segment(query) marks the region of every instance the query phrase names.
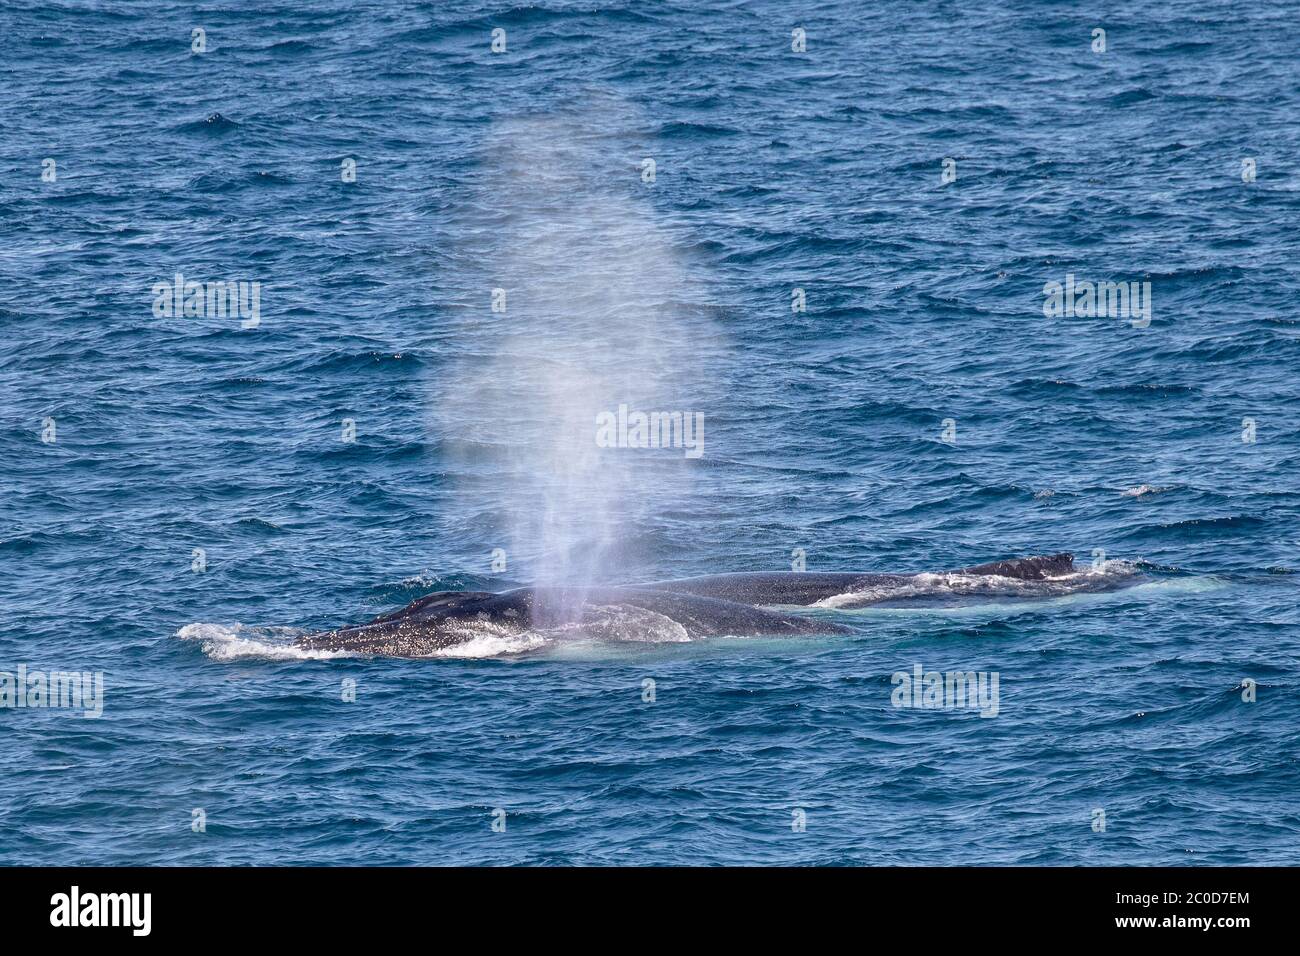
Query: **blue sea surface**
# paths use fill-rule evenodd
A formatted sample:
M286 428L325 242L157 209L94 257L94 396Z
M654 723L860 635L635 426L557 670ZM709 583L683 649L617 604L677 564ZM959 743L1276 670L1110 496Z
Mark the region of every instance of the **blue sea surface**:
M0 864L1293 864L1300 861L1300 82L1297 3L712 3L548 0L537 4L339 0L262 4L4 0L0 15L0 670L103 672L103 713L0 706ZM338 657L295 650L295 635L368 619L435 590L626 582L744 570L939 571L1007 557L1063 551L1142 572L1140 586L1040 600L923 600L838 614L851 636L545 641L486 637L431 660ZM703 414L703 449L597 448L590 412L618 407ZM997 672L999 712L895 707L894 673ZM1149 281L1151 317L1044 314L1045 284ZM258 316L174 314L156 285L183 281L259 281Z

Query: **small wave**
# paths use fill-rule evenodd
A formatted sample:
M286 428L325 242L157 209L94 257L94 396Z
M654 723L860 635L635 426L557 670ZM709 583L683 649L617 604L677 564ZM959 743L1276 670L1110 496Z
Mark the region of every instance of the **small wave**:
M315 48L308 42L296 39L277 41L264 49L262 52L278 55L288 55L293 56L311 53Z
M199 641L202 652L212 660L227 661L249 658L273 660L317 660L356 656L349 652L303 649L291 643L303 631L285 627L250 627L238 623L231 625L196 622L180 628L175 636L184 641Z
M1134 487L1131 487L1121 492L1122 496L1131 497L1143 497L1148 495L1157 494L1171 490L1170 488L1150 485L1145 483Z
M239 123L229 119L218 112L214 112L203 119L189 122L176 127L178 131L183 132L200 133L206 135L222 135L234 131L240 127Z
M739 135L740 131L732 127L724 125L676 121L666 123L660 128L659 135L663 138L675 138L698 139L713 138Z
M236 523L242 529L246 529L258 532L263 534L280 533L285 533L285 529L281 526L273 522L263 518L253 516L238 519Z
M1179 533L1189 538L1210 535L1224 531L1259 528L1265 525L1265 520L1257 516L1237 514L1213 518L1188 519L1160 524L1157 528L1163 533Z
M1120 107L1145 102L1155 98L1155 94L1144 88L1137 87L1126 90L1111 96L1108 101L1109 105Z
M1159 397L1180 397L1198 394L1199 389L1195 386L1177 383L1169 384L1135 382L1094 387L1093 391L1100 396L1141 396L1144 400Z

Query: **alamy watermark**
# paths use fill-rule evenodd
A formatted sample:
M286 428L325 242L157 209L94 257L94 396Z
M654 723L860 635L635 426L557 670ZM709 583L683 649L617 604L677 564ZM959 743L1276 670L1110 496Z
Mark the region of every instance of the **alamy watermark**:
M50 899L51 911L49 919L50 925L56 928L99 927L128 927L136 938L150 936L152 893L105 893L82 892L78 885L72 885L69 892L54 894Z
M239 318L241 327L249 330L260 325L260 310L262 285L260 281L204 281L188 280L180 273L176 273L172 282L163 281L153 284L153 317L158 318L188 317L209 318Z
M981 717L996 717L999 712L999 672L951 671L947 672L925 671L920 663L914 665L911 673L900 671L893 674L890 682L896 686L891 695L891 703L897 708L938 709L978 709Z
M700 458L704 449L704 414L700 412L649 412L629 411L627 404L619 404L617 412L602 411L596 415L596 445L602 448L683 448L685 458Z
M104 703L104 672L29 671L26 664L19 664L16 675L0 670L0 708L58 708L82 710L85 718L97 718L102 716Z
M1075 317L1104 317L1128 319L1134 328L1148 328L1152 317L1152 293L1150 281L1112 282L1076 281L1074 274L1069 272L1064 283L1049 279L1043 287L1044 300L1043 313L1046 318Z

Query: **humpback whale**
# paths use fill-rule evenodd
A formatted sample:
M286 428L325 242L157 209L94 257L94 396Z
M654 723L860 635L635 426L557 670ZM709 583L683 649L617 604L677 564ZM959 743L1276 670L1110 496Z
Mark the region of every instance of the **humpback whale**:
M937 579L962 582L968 595L1025 582L1046 582L1075 575L1072 554L1062 553L988 563L938 574L824 573L799 572L722 574L616 587L564 588L523 587L498 593L482 591L434 592L366 623L303 636L296 642L301 648L400 657L423 657L489 633L605 634L620 640L638 640L646 632L655 632L668 641L727 635L743 636L853 634L852 628L827 620L773 609L779 607L808 607L835 599L837 608L869 606L920 580Z

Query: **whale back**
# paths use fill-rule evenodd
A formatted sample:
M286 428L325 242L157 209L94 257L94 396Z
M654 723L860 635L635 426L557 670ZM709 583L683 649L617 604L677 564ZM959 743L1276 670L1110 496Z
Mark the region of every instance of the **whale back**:
M656 622L676 627L684 637L835 634L851 632L843 626L815 618L783 614L746 604L695 595L629 588L520 588L498 594L487 592L435 592L362 625L307 635L298 639L299 646L313 649L405 657L420 657L467 642L489 630L564 632L580 636L587 625L599 628L601 633L622 640L640 640L647 625Z
M961 573L976 575L993 575L1023 580L1039 580L1066 575L1074 572L1074 555L1066 552L1050 555L1029 557L992 562L963 569Z
M417 658L491 633L535 633L579 635L594 629L615 640L642 640L646 632L675 633L684 638L727 635L743 636L851 633L850 628L813 616L781 613L772 606L808 606L839 597L838 608L878 602L896 585L907 585L919 575L858 573L760 572L711 575L626 587L560 588L519 588L500 593L479 591L435 592L363 624L304 636L297 641L303 647ZM943 574L965 578L984 576L1040 582L1072 573L1073 557L1069 552L982 564ZM963 595L974 594L967 579Z
M892 583L901 583L908 578L904 575L851 573L774 572L738 572L671 580L639 586L648 590L685 594L753 605L785 606L807 606L836 595Z
M908 582L918 575L850 572L738 572L669 580L639 586L646 589L694 595L757 605L807 606L835 597ZM981 576L995 576L1031 581L1056 577L1073 572L1073 555L1067 552L1050 555L1021 558L988 563L945 573Z

